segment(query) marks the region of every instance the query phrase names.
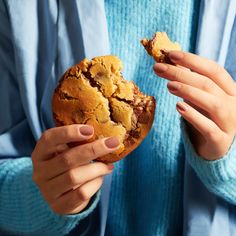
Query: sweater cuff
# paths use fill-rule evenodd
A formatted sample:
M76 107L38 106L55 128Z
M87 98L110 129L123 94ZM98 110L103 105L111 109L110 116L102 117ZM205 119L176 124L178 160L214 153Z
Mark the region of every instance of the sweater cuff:
M0 214L0 225L7 231L14 233L31 233L35 235L61 235L68 234L79 222L90 214L96 207L100 198L100 192L97 193L92 199L90 203L84 211L78 214L61 216L53 212L47 203L43 198L39 190L32 180L32 162L30 158L20 158L12 160L8 160L1 164L0 185L0 208L4 214Z
M206 160L197 154L190 140L187 132L186 125L185 121L181 118L181 122L182 136L187 160L203 183L208 189L210 191L221 197L231 203L236 205L236 138L235 138L228 151L224 156L217 160L211 161Z
M70 215L59 215L55 213L49 208L49 211L51 211L50 216L51 214L51 221L56 222L53 224L57 224L58 226L58 231L67 234L74 228L79 224L79 222L87 217L93 212L97 205L100 199L100 196L101 194L99 190L92 198L89 204L81 213Z

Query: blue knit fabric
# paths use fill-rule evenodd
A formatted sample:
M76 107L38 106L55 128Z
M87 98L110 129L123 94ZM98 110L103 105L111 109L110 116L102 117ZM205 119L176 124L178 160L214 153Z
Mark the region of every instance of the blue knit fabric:
M106 234L114 236L119 235L177 235L181 235L182 225L182 198L184 159L183 154L183 148L180 143L181 136L179 116L176 111L175 106L178 98L169 94L166 87L167 81L156 77L153 72L152 68L154 61L146 52L140 43L142 37L152 37L156 31L165 31L173 41L179 41L184 50L193 50L195 42L195 37L197 29L198 0L185 0L181 1L177 0L153 0L131 1L121 0L117 1L113 0L106 0L106 10L111 48L111 53L120 57L124 64L124 72L123 74L126 79L135 81L144 92L155 96L157 103L155 121L151 132L139 148L125 159L115 165L112 184L110 204Z
M165 80L156 77L152 71L153 59L149 57L139 43L140 38L146 36L151 37L155 31L167 31L172 40L180 41L184 50L193 50L196 32L197 14L193 9L198 9L198 0L182 0L131 1L120 0L112 2L107 0L106 6L112 52L117 55L123 60L125 67L125 78L136 81L143 91L156 97L157 101L156 119L152 131L139 148L124 160L116 164L112 183L111 196L106 235L112 236L123 235L146 235L181 235L182 221L183 164L186 158L201 180L210 191L232 204L230 208L236 206L236 176L235 167L236 139L226 155L217 161L206 161L196 154L183 125L180 125L179 118L175 109L175 104L178 99L167 92ZM0 1L0 78L0 109L0 147L0 235L10 235L4 232L11 232L15 235L64 235L74 229L71 235L82 235L77 233L75 229L95 229L100 219L96 218L91 221L87 216L98 216L94 210L100 198L100 193L96 194L87 209L78 214L61 216L54 213L43 198L39 190L32 180L32 162L30 156L37 138L45 128L49 128L51 109L50 105L54 82L67 67L79 61L83 45L78 27L81 23L76 6L80 6L87 1L78 0L58 1L31 1ZM205 218L200 218L201 224L197 213L191 215L190 221L197 219L193 227L203 226ZM225 210L225 224L234 217ZM89 10L98 11L97 7L101 1L97 0L97 5L91 5ZM86 16L83 22L92 23L94 19ZM191 210L195 211L203 211L194 205ZM204 234L210 228L203 227ZM94 26L89 28L94 33ZM97 39L97 34L91 34ZM58 46L53 45L58 41ZM94 45L90 45L92 51ZM91 233L87 235L98 235Z
M78 225L79 221L88 216L93 211L97 204L99 199L100 193L98 193L94 201L92 201L88 210L86 210L79 214L61 216L54 213L48 205L48 204L42 197L38 189L32 181L32 162L30 158L17 158L19 159L5 161L1 166L0 184L1 188L0 191L1 195L0 208L4 213L4 218L0 213L0 235L3 236L7 235L11 232L18 235L35 235L42 236L61 235L68 234L72 229ZM7 232L3 234L2 230Z

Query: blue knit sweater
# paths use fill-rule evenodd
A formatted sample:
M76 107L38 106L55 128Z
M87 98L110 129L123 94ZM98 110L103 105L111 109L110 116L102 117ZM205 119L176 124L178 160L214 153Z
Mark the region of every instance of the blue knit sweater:
M159 78L154 74L152 68L154 61L146 52L140 43L142 37L152 37L156 31L165 31L173 41L179 41L184 50L194 50L195 38L197 27L199 0L185 0L181 1L177 0L153 0L129 1L128 5L126 0L106 0L106 10L111 47L112 54L117 55L121 58L124 64L124 78L135 81L140 88L148 94L155 96L157 103L155 121L151 132L141 146L125 159L116 164L114 172L111 193L110 205L106 235L154 235L159 236L180 234L182 227L182 197L184 160L183 153L183 147L180 143L180 121L178 113L176 112L175 105L178 99L169 93L166 87L167 81Z
M10 232L19 235L64 235L73 230L76 236L76 229L85 231L87 227L96 228L88 216L97 216L95 209L100 199L100 193L96 194L88 208L79 214L60 216L54 213L50 208L32 179L32 167L31 154L36 142L44 130L53 126L51 114L51 96L57 80L67 68L81 60L84 55L83 46L86 42L81 43L86 37L91 46L98 39L95 25L100 19L86 16L89 10L96 12L102 1L97 0L93 7L87 4L88 9L84 9L86 1L79 0L23 1L8 1L0 1L0 92L1 96L0 103L0 235L6 235ZM155 31L166 31L172 40L178 40L185 51L194 49L197 18L198 0L164 0L116 1L106 0L106 8L112 53L117 55L123 60L125 67L124 75L126 79L134 80L144 92L156 96L157 106L155 120L152 130L141 146L128 157L116 164L113 177L106 232L107 236L125 235L146 236L182 235L183 171L186 158L208 190L232 204L236 205L236 140L226 155L217 161L207 161L198 156L191 145L187 134L181 125L179 117L175 110L175 104L178 99L167 92L166 81L155 76L152 70L153 59L148 56L138 41L143 37L151 37ZM82 29L84 34L82 39L80 29L81 17L87 26L93 25L92 30Z

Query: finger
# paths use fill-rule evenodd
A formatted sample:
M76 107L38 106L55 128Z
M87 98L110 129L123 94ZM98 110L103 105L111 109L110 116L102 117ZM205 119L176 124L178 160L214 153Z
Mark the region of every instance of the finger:
M182 115L184 119L188 121L194 128L200 132L205 139L210 140L216 144L220 137L221 138L224 133L213 121L203 115L195 109L191 107L191 106L184 102L178 102L176 106L177 111Z
M217 98L213 95L194 87L184 84L178 82L172 81L167 84L168 89L171 93L184 99L192 103L198 107L199 107L205 111L209 112L210 113L214 111L213 106L213 104L217 102Z
M50 192L50 195L55 199L62 195L63 194L74 188L76 188L88 182L101 176L107 175L107 174L111 173L114 168L114 165L106 165L106 164L99 162L95 162L97 163L92 163L75 168L68 171L52 179L46 183L44 188L44 192Z
M199 155L209 160L214 160L217 158L221 157L227 150L224 149L225 145L219 145L219 143L226 142L227 142L228 137L227 136L214 122L203 115L195 109L188 105L187 103L183 102L178 102L176 106L177 110L182 116L182 117L190 123L196 130L196 132L198 132L202 135L203 139L197 139L195 138L196 134L192 135L195 143L197 147L197 151Z
M170 51L168 55L173 62L180 65L188 68L195 72L196 72L209 78L213 81L221 88L227 93L230 95L235 95L235 87L236 87L235 83L230 75L225 69L215 62L211 60L204 58L201 57L194 54L185 52L177 51Z
M73 214L78 213L83 210L88 203L89 201L95 193L99 190L101 186L103 181L103 177L99 177L83 185L78 188L67 193L56 200L50 205L53 210L58 214L62 215L67 214Z
M94 130L92 126L86 125L80 125L74 124L76 125L71 125L53 128L46 131L43 134L38 142L34 151L34 154L37 154L37 158L39 161L42 160L46 160L50 158L51 158L54 153L57 153L62 151L62 147L66 145L68 143L77 141L77 142L90 139L93 135Z
M171 81L177 81L200 89L211 93L216 95L224 93L224 91L216 84L211 80L208 78L202 75L196 73L189 70L185 70L181 68L175 66L162 63L156 63L154 66L154 70L157 75L161 77L165 78Z
M63 153L57 156L52 159L39 163L41 171L41 175L46 179L50 179L67 171L81 165L87 164L92 161L99 157L103 156L109 153L113 152L119 148L119 141L115 136L110 138L105 138L97 140L93 142L74 147Z
M177 67L187 71L192 71L190 69L180 65L174 65Z
M169 82L167 86L169 90L171 93L184 99L191 102L193 104L204 111L203 113L211 118L223 131L227 132L227 127L225 127L225 120L227 119L228 113L224 106L223 101L225 101L225 98L220 97L216 96L213 95L194 87L177 82Z
M224 125L225 127L225 117L227 117L227 113L224 108L222 101L225 100L220 97L215 96L199 89L194 87L177 82L169 82L167 86L169 90L171 93L184 99L191 102L193 104L208 113L212 120L217 123L217 124L222 130L226 131Z

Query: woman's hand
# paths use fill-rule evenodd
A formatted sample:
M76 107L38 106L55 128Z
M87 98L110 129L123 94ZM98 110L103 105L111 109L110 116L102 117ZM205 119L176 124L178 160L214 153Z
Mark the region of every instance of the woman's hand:
M68 147L67 143L76 142L83 142L89 139L93 136L93 127L86 125L69 125L50 129L45 131L37 143L32 155L33 167L33 180L36 183L45 199L54 212L61 214L72 214L81 212L87 205L94 194L98 191L102 184L104 175L111 173L114 166L111 164L109 165L99 162L90 163L96 158L107 154L119 148L119 143L118 139L114 137L101 139L87 144L82 144L72 148Z
M232 143L236 132L236 84L224 68L212 61L193 54L177 51L173 51L168 53L170 58L177 66L160 63L156 63L154 66L154 70L158 76L168 79L170 81L167 86L171 93L184 99L186 101L178 102L176 106L177 110L189 124L189 134L194 147L199 155L208 160L215 160L225 155Z

